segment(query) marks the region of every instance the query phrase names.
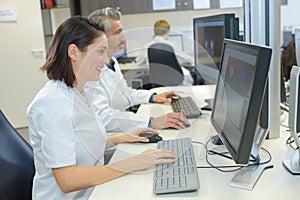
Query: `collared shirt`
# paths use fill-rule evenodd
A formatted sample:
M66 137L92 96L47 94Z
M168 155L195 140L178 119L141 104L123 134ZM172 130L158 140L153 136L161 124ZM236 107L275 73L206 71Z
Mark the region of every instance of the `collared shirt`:
M103 124L97 119L93 108L83 95L74 88L68 88L64 82L50 80L38 93L28 108L27 113L27 117L29 124L29 131L30 139L33 149L36 172L33 183L33 199L61 200L70 199L74 199L79 200L88 199L94 188L83 189L66 194L61 191L56 181L52 172L52 168L58 168L72 165L83 166L103 165L103 156L106 144L106 133Z
M116 63L114 65L115 71L111 70L106 66L102 71L100 77L100 81L98 84L94 82L88 82L84 87L85 92L88 96L90 102L93 102L96 108L96 112L100 117L104 124L107 131L110 132L124 132L140 127L147 127L151 116L143 116L135 114L134 113L125 111L125 109L133 105L144 103L148 103L151 95L154 93L148 90L139 90L133 89L128 86L119 67L117 60L113 56L112 60Z

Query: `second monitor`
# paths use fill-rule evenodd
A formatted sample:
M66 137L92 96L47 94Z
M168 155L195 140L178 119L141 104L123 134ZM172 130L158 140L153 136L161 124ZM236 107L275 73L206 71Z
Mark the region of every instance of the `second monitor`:
M224 42L220 66L220 74L217 85L216 90L211 118L211 122L219 136L231 155L236 164L245 165L232 180L231 185L245 189L251 190L265 168L269 166L267 162L265 166L261 162L259 154L260 149L268 132L260 124L259 118L267 81L272 50L266 47L225 39Z
M235 18L235 14L221 14L217 15L195 18L193 19L194 41L195 41L194 48L195 65L197 69L206 81L208 83L215 84L217 80L218 74L218 70L220 66L220 57L222 52L223 42L224 38L239 40L239 22L238 18Z

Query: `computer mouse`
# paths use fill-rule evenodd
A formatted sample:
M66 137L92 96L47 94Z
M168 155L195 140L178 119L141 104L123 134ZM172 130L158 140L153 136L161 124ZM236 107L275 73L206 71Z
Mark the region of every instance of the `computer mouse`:
M190 123L185 123L187 122L182 121L183 125L187 128L188 127L190 127Z
M144 133L140 133L139 136L141 137L145 137L149 139L149 141L147 142L140 142L143 143L157 143L157 142L162 140L162 137L158 135L156 135L150 132L142 132Z

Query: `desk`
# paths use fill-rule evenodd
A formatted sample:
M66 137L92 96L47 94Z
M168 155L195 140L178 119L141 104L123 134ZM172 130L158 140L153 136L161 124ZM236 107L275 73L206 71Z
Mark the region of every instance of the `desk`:
M140 66L136 65L138 64L134 62L130 63L123 64L119 63L120 69L124 77L124 78L127 82L128 86L129 86L136 89L140 87L149 82L149 70L147 66L146 65Z
M129 86L136 89L139 88L140 88L144 85L149 83L150 81L149 73L149 69L148 65L139 65L135 62L130 62L132 63L127 63L125 64L119 63L120 69L124 77L124 78L127 82L128 86ZM185 72L184 73L184 79L188 81L186 82L189 83L192 79L191 74L188 72L196 67L186 64L185 65L184 67L188 69L189 71Z
M265 171L252 191L249 191L231 187L230 188L229 183L235 172L223 173L211 168L206 169L200 168L198 171L200 182L200 189L195 192L160 195L153 194L153 169L129 174L96 187L90 199L92 200L101 199L114 199L118 200L123 199L133 200L156 199L184 199L221 200L219 199L237 200L241 199L245 200L292 199L296 199L299 195L300 177L291 175L282 165L282 160L287 158L288 149L284 143L289 134L284 127L281 127L281 138L269 140L266 140L263 146L272 154L274 167ZM165 139L184 137L191 137L195 141L206 142L210 136L216 134L211 126L209 122L210 112L203 111L204 114L198 119L190 119L191 127L181 130L161 130L160 134ZM182 96L189 95L196 99L199 106L205 105L203 99L211 97L214 91L214 87L210 86L198 86L188 87L178 86L180 87L162 88L156 88L155 91L160 92L170 90L181 92ZM126 158L150 148L155 148L157 144L145 144L138 143L134 144L123 144L119 145L111 161L112 162ZM157 116L167 112L172 111L170 105L152 104L141 105L138 114ZM196 160L198 166L207 166L204 156L205 156L204 148L198 144L194 144L194 149ZM214 164L226 164L230 165L234 162L222 158L218 156L214 160Z

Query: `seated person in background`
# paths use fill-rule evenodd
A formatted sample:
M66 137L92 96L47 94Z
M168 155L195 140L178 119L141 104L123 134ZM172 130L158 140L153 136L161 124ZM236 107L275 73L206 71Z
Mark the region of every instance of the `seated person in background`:
M289 43L284 49L281 56L281 65L284 77L287 82L290 78L290 73L293 65L297 65L296 57L295 46L295 37L293 36L291 41Z
M108 46L109 44L108 54L110 61L108 66L104 67L99 84L92 83L90 82L85 85L84 89L90 96L91 101L93 101L97 108L96 112L103 121L107 131L111 132L122 131L126 131L130 130L134 127L143 127L148 126L156 129L171 128L180 129L185 128L183 123L188 123L188 119L180 113L169 113L159 117L153 118L149 116L143 116L135 114L131 112L126 112L125 109L133 105L145 103L170 103L172 97L177 96L172 92L167 92L159 94L156 94L148 90L137 90L127 86L127 84L119 67L119 65L114 55L120 55L124 50L125 37L123 33L123 28L120 19L121 13L115 9L109 7L93 11L88 17L92 21L102 26L108 38Z
M142 50L139 54L136 59L137 64L140 65L148 65L148 49L152 44L157 43L164 43L168 44L172 46L175 52L177 59L179 63L190 63L192 64L194 62L192 57L182 51L182 50L175 46L175 44L169 41L168 42L168 38L170 30L170 24L165 20L159 20L155 22L154 27L154 38L150 41L145 43ZM190 71L183 67L182 66L182 70L184 75L184 79L182 85L193 85L194 81L190 73Z
M117 144L127 142L145 142L149 140L138 135L143 132L148 131L158 134L155 130L148 128L137 129L130 132L107 136L102 122L96 118L93 106L88 102L82 89L86 81L99 81L101 69L109 61L107 55L107 38L97 25L92 23L82 16L76 16L68 19L59 26L48 49L45 65L41 68L47 75L50 80L38 93L29 106L27 112L30 140L33 148L36 173L33 180L33 190L32 195L33 199L45 199L49 200L68 199L78 200L83 199L89 199L95 185L102 184L131 172L152 167L158 164L170 163L174 161L175 155L170 151L154 149L147 150L130 158L103 166L103 154L105 149Z

